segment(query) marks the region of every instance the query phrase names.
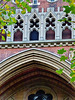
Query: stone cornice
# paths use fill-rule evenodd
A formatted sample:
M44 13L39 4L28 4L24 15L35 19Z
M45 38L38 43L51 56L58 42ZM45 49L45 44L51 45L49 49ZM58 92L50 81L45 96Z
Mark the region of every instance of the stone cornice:
M75 46L75 39L69 39L65 40L53 40L39 41L30 41L26 42L28 41L22 42L0 42L0 49L11 48L29 48L42 47L53 47L57 46L55 47L64 46Z

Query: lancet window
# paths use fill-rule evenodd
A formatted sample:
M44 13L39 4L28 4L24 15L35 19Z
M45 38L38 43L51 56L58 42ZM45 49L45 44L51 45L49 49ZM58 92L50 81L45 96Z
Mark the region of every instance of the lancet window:
M37 0L33 0L33 4L37 4Z
M50 13L48 17L46 19L46 25L45 30L46 28L46 40L54 40L55 38L55 19L51 13Z
M39 40L39 21L38 17L34 14L32 18L30 20L30 39L31 41L35 40Z
M64 19L65 17L65 20L62 24L62 31L63 29L62 34L62 39L71 39L71 33L72 35L71 28L71 22L70 21L72 20L70 16L67 14L61 19Z
M23 20L20 15L18 15L16 21L17 21L15 25L14 26L14 30L13 28L14 32L14 41L22 41L23 37Z

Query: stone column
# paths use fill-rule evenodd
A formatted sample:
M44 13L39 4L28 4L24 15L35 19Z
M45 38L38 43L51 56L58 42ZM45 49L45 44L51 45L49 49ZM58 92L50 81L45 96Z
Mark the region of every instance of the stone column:
M58 21L60 18L60 8L58 7L57 20L56 26L56 30L55 39L57 40L61 39L61 25L59 21Z
M28 36L28 22L27 24L28 20L28 15L26 13L25 17L25 21L24 28L23 41L27 41L29 37Z
M6 26L8 27L8 31L11 32L10 36L11 37L7 36L7 42L11 42L12 40L12 36L13 38L12 33L13 35L12 30L12 26L10 25L11 26Z
M75 28L75 23L73 23L72 31L72 39L75 39L75 30L73 28ZM73 21L75 21L75 15L73 15Z
M45 9L42 9L41 17L40 24L40 28L39 32L41 32L39 34L40 40L44 40L45 39L44 30L44 17L43 10Z

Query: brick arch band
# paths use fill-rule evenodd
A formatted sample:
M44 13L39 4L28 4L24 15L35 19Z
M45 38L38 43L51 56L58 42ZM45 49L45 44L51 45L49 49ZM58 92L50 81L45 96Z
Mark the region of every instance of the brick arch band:
M58 81L59 81L60 84L59 85L61 87L60 83L61 84L64 84L64 85L63 87L66 86L65 84L67 84L68 89L70 89L71 86L72 90L75 86L75 83L72 83L68 85L68 83L70 79L69 75L70 71L70 64L67 62L60 62L60 58L56 55L50 52L44 50L32 48L33 49L29 49L21 52L7 59L2 62L1 63L1 75L0 90L1 88L0 94L2 94L7 91L11 88L16 86L17 89L18 85L19 84L20 84L22 88L25 84L27 84L25 85L30 84L29 87L32 88L31 83L33 83L32 85L37 86L37 83L44 86L44 82L48 83L50 79L50 84L53 80L53 83L51 84L55 84L58 85L58 83L55 82ZM58 68L64 68L64 73L61 75L57 75L55 71L56 69L60 69ZM38 83L40 79L41 81L42 79L42 84ZM9 95L11 95L12 91L11 91ZM64 79L64 83L63 81ZM10 82L10 86L9 84Z

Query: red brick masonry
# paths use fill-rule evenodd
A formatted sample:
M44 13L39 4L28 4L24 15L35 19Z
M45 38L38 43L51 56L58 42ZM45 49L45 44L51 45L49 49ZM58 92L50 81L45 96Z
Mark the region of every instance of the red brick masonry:
M11 49L13 48L9 49L0 49L0 61L1 61L17 53L21 53L20 52L25 50L30 48L21 48L13 49L15 48ZM57 54L57 50L61 49L62 48L63 48L68 51L64 54L67 56L69 56L69 51L70 53L69 49L71 48L75 48L75 46L65 46L63 47L44 47L38 48L36 49L41 49L49 51L53 53Z

